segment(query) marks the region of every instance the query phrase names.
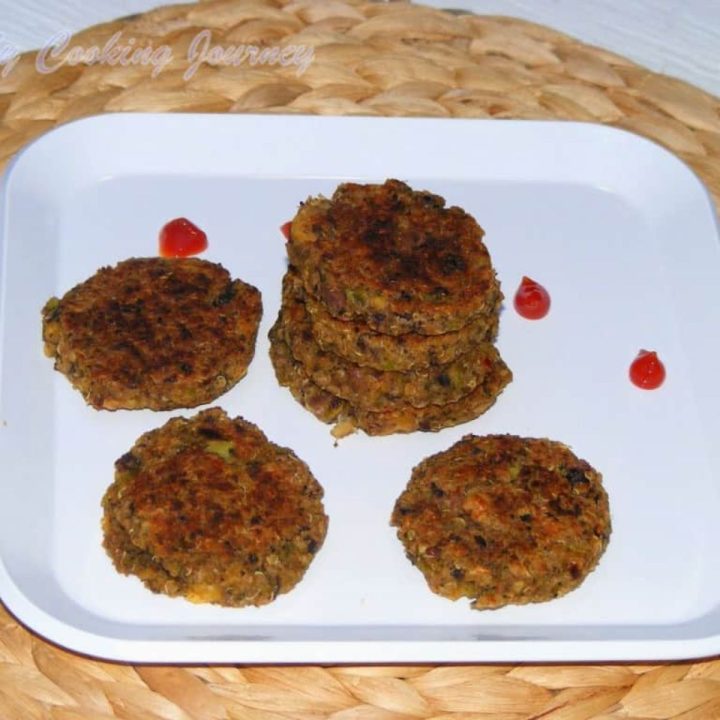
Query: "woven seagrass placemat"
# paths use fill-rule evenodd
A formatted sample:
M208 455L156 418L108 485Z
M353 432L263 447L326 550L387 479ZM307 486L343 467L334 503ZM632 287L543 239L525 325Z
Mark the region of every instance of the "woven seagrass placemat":
M214 0L190 5L175 5L88 29L69 40L64 56L24 54L0 78L0 164L33 138L57 124L88 115L113 111L255 112L457 117L546 118L604 122L645 135L675 152L695 170L720 203L720 100L692 86L650 71L612 53L585 45L557 31L515 19L443 12L403 3L378 4L351 0ZM95 661L56 648L21 627L0 609L0 719L102 720L108 718L182 720L234 718L253 720L409 720L414 717L453 720L600 720L609 718L695 720L720 719L720 660L659 665L529 665L320 667L139 667ZM198 34L209 30L208 42L226 49L240 45L313 47L314 54L249 56L239 66L193 64L192 57L208 47ZM121 53L128 45L155 51L144 58ZM93 63L92 47L111 49Z

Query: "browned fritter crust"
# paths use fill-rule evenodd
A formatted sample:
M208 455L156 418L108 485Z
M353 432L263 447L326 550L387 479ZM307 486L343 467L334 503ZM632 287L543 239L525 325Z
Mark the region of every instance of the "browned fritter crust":
M322 350L332 353L358 365L385 371L406 372L450 363L480 343L494 341L497 335L499 320L499 307L495 309L486 316L481 315L474 318L465 326L456 331L438 335L422 335L415 333L391 335L375 331L364 323L337 319L330 314L324 306L304 291L301 280L291 267L289 272L294 278L294 292L302 297L311 320L313 336Z
M362 321L375 330L389 334L418 333L431 335L457 331L477 316L488 316L497 310L501 295L488 252L482 241L483 231L474 219L459 207L446 207L443 198L428 192L417 192L399 180L388 180L382 185L348 183L340 184L331 199L310 197L301 207L292 221L287 249L291 264L297 267L307 291L325 306L332 315L341 319Z
M512 378L512 374L499 356L484 380L470 393L458 401L444 405L429 405L423 408L417 408L405 403L396 403L392 409L384 412L374 412L355 407L346 401L322 389L305 374L301 365L294 359L276 324L270 331L270 357L279 383L288 388L296 400L320 420L329 424L336 424L333 433L338 438L360 429L370 435L383 435L419 431L434 432L475 419L489 409Z
M418 408L455 402L474 390L491 371L499 356L492 343L483 343L473 346L463 355L445 365L404 372L385 371L359 366L339 356L323 351L314 339L311 318L305 307L302 294L298 294L294 275L288 272L283 281L283 300L277 323L284 339L310 379L321 388L348 401L353 407L372 412L385 412L393 409L400 403Z
M546 601L562 595L577 587L597 564L608 543L611 527L608 499L600 474L560 442L507 435L466 436L446 451L430 456L414 468L408 486L396 501L391 520L410 560L421 570L433 592L452 599L471 597L473 608L496 608L504 605Z
M112 267L104 267L87 280L71 289L61 298L51 298L42 310L43 336L46 354L55 359L55 368L63 373L93 407L106 410L147 408L158 410L192 407L213 401L244 377L254 354L256 337L262 313L261 295L256 288L239 280L233 280L224 267L201 259L132 258Z
M146 433L115 463L115 479L102 498L104 545L118 572L137 575L150 590L173 596L182 595L192 601L232 606L263 605L296 586L325 540L328 522L322 503L323 490L304 463L291 450L275 445L254 425L240 418L230 419L222 409L212 407L189 419L174 418L158 429Z

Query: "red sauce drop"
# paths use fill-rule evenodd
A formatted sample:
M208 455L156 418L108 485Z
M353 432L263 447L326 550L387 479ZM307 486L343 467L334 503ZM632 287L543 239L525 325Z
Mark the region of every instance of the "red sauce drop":
M534 320L543 318L549 313L551 303L550 296L544 287L535 281L525 276L524 276L514 296L514 306L519 315L525 318Z
M291 240L290 239L291 221L288 221L283 224L280 228L280 229L286 240L287 241Z
M660 387L664 382L666 375L665 367L658 357L655 351L640 350L638 354L630 366L629 375L631 382L640 388L650 390Z
M159 237L159 254L164 257L186 257L199 254L208 248L207 234L183 216L170 221L161 229Z

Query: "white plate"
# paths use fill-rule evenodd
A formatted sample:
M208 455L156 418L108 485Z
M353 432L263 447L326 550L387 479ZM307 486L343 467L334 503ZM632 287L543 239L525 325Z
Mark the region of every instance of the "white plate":
M7 172L3 193L2 364L0 410L0 593L17 618L50 640L85 653L121 660L174 662L403 662L667 659L720 653L720 377L717 371L720 269L717 228L709 199L698 179L676 158L643 138L607 127L571 123L257 116L108 115L72 123L49 133L23 151ZM100 498L113 477L113 463L143 431L162 425L174 413L98 412L89 408L41 352L40 309L45 300L122 258L155 254L159 227L178 214L188 216L209 233L208 257L262 289L265 308L255 359L247 377L218 403L260 425L272 440L295 448L325 488L330 525L327 542L297 589L262 608L234 609L200 606L150 593L137 579L116 574L101 547ZM341 179L380 180L393 176L438 193L478 217L508 298L524 273L544 283L553 296L552 312L543 322L524 321L507 305L501 319L500 349L516 377L493 408L474 422L438 433L374 438L357 434L335 446L328 430L276 384L268 358L266 333L278 310L285 251L279 227L310 194L329 193ZM481 612L434 595L408 561L388 522L393 503L419 459L446 448L466 433L505 432L563 440L604 474L615 532L600 565L577 591L550 603ZM628 382L627 367L640 348L656 349L666 363L669 379L657 392L640 391Z

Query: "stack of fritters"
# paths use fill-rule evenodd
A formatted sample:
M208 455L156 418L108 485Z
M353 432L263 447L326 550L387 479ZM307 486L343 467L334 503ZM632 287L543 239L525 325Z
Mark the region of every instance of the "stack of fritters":
M417 192L395 179L380 185L341 184L331 199L320 197L304 202L292 222L287 247L290 266L283 280L282 306L277 320L270 332L271 356L279 382L289 388L298 401L324 422L337 423L334 434L341 435L359 428L372 435L420 430L433 431L473 419L489 408L512 376L494 346L502 295L478 223L458 207L446 208L443 198L427 192Z

